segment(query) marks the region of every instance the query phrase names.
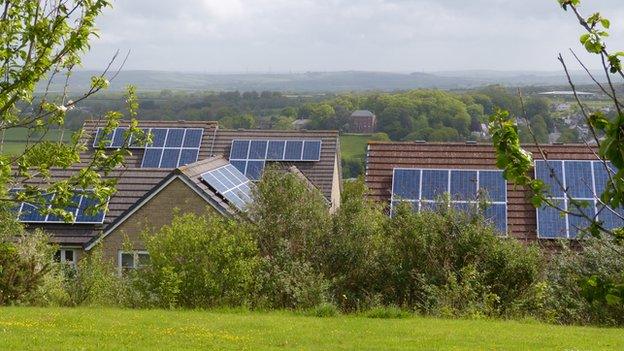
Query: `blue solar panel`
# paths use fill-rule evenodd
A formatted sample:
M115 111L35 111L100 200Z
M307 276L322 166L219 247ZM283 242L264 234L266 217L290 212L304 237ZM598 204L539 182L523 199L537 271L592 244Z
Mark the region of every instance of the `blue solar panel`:
M202 136L203 132L203 129L186 129L185 134L183 145L183 147L191 148L195 148L199 149L201 145Z
M267 160L283 160L284 158L285 141L277 141L271 140L273 141L269 141L267 155Z
M160 163L159 168L174 168L178 167L178 163L180 155L181 150L179 149L169 149L165 148L163 152L162 158Z
M487 199L495 202L506 201L506 183L502 171L479 171L479 188L486 193Z
M247 159L248 157L248 153L250 141L248 140L234 140L231 147L230 154L230 159Z
M567 238L567 231L566 216L561 216L561 213L557 209L547 206L545 206L537 209L537 225L538 233L541 238ZM563 201L556 202L559 207L565 208Z
M288 140L286 143L285 153L284 160L291 160L295 161L300 160L302 159L302 155L303 141Z
M564 164L566 184L566 188L568 189L568 195L574 198L591 198L594 196L593 191L592 166L591 162L583 161L566 161Z
M155 147L164 147L166 138L167 136L167 129L159 128L152 128L150 131L152 137L152 141L150 145L148 146Z
M125 141L127 128L121 128L123 127L119 128L116 128L110 147L115 148L120 148L123 146Z
M198 157L199 150L197 149L182 149L181 152L179 161L178 166L181 166L193 163L197 161Z
M484 210L484 216L486 220L491 221L500 232L506 232L507 228L507 204L489 204Z
M182 146L183 138L184 138L185 130L183 129L179 129L173 128L168 130L167 139L166 137L165 147L180 147Z
M596 213L595 208L595 203L592 199L592 201L586 201L587 207L582 207L578 208L570 203L568 207L571 214L567 214L569 226L570 238L576 238L580 232L586 229L592 223L586 218L588 217L593 219ZM583 216L577 216L572 214L578 214Z
M391 215L400 201L407 201L411 203L415 210L426 211L437 211L444 210L448 204L440 201L440 196L446 193L451 195L450 204L454 209L475 214L482 211L485 218L493 223L501 233L505 233L507 229L507 200L506 183L501 171L483 170L442 169L394 168L393 173L391 208ZM480 200L477 196L478 187L491 194L487 199L487 207L483 210L479 209Z
M262 174L264 169L265 162L263 161L247 161L247 165L245 175L249 178L253 180L259 180L262 178Z
M321 140L250 140L233 140L231 147L229 160L231 164L248 177L253 180L259 180L264 170L266 161L291 161L295 162L310 161L316 161L320 160Z
M103 223L105 216L104 211L99 210L95 212L95 206L99 205L99 201L90 197L87 195L83 195L81 203L76 218L76 223Z
M162 156L163 150L164 149L152 149L150 148L145 150L144 156L143 158L141 167L144 168L158 168L160 164L160 160Z
M431 200L438 200L441 195L448 192L448 171L434 170L422 170L422 199Z
M321 145L321 141L305 141L304 143L303 154L302 159L305 161L319 161L320 159Z
M231 165L227 165L203 174L202 175L202 179L238 209L244 211L248 205L252 202L252 192L250 180L241 173L238 169Z
M96 132L96 135L94 139L93 148L97 147L100 142L100 141L104 141L104 147L108 148L111 144L112 140L114 136L114 131L105 135L103 135L103 130L102 128L98 128Z
M248 157L248 159L263 160L267 159L266 158L267 150L267 146L268 142L265 140L254 140L250 142L250 147Z
M65 211L72 213L75 217L74 224L93 224L102 223L105 217L104 211L98 210L89 215L85 214L87 209L93 211L95 205L99 204L97 201L88 197L91 192L87 191L88 192L77 192L72 198L70 207L65 208ZM21 205L21 212L19 213L18 220L27 223L65 223L62 219L53 215L47 215L41 214L39 208L40 205L35 205L24 202ZM48 209L53 198L53 194L45 194L44 197L46 209Z
M557 179L563 183L563 161L555 161L549 160L547 164L544 160L535 160L535 167L536 179L542 180L548 187L549 192L555 197L563 197L563 190L559 184L558 185ZM553 176L553 171L556 178L556 180Z
M393 186L393 193L396 199L411 200L420 200L420 170L410 169L394 169Z
M450 190L450 195L453 200L475 200L477 193L477 171L472 171L455 170L451 171Z
M567 225L567 229L562 236L559 231L553 233L550 225L538 223L538 236L544 238L561 237L576 238L579 234L579 229L585 229L589 224L589 218L603 221L605 228L609 229L621 226L621 220L617 219L613 212L608 209L598 212L596 218L596 199L603 192L608 181L608 175L602 161L576 160L558 160L549 162L550 166L555 166L559 180L567 191L567 196L558 184L554 185L558 191L554 191L550 199L562 202L569 197L589 203L589 207L579 210L568 202L568 210L574 213L582 212L583 216L568 214L564 215L562 219ZM544 160L537 160L535 177L549 183L556 183L549 177ZM540 215L544 210L537 210L538 222L541 222ZM553 216L546 214L541 217L549 219Z
M598 220L602 222L604 227L607 229L611 229L624 227L624 210L620 208L614 210L611 208L600 205L598 215Z

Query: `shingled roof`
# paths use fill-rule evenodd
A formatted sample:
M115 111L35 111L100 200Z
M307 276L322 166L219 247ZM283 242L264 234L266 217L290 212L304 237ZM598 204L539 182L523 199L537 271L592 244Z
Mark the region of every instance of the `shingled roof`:
M492 144L448 143L390 142L369 142L366 161L366 182L371 198L381 202L389 203L392 190L392 177L394 168L441 168L464 169L496 169L495 163L496 159L495 151ZM533 241L537 239L536 227L537 229L536 211L528 199L528 192L520 187L508 182L507 192L508 202L508 234L524 241ZM541 145L542 150L546 153L548 159L565 160L596 160L595 150L588 149L586 145L574 144L576 145ZM535 146L526 146L527 150L533 152L535 159L541 158Z

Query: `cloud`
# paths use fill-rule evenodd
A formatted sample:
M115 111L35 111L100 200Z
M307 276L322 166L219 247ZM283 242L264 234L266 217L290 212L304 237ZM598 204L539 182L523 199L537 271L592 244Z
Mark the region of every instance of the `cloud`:
M92 43L92 50L86 57L84 63L87 68L101 68L116 49L133 51L126 68L220 72L243 71L372 70L395 71L429 71L462 69L533 70L558 69L555 54L570 47L578 48L578 37L581 31L571 14L561 11L555 1L533 0L516 1L500 0L211 0L167 1L163 0L119 0L98 21L102 37ZM589 3L614 19L624 16L624 4L619 0L605 0L598 3ZM624 28L613 21L612 47L624 48ZM584 13L591 13L595 8L583 8Z

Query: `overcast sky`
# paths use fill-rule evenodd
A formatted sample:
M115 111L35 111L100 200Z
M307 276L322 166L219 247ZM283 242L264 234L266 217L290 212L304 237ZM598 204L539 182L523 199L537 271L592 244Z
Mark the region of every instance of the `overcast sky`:
M476 69L509 70L559 70L556 54L570 47L580 49L578 38L581 30L571 13L562 11L555 0L174 0L113 0L114 7L107 10L98 22L101 37L92 41L92 50L85 56L84 67L88 69L101 69L117 49L132 52L124 69L214 72L288 72L357 70L403 72L423 71L427 72ZM611 46L624 51L624 20L624 0L583 0L585 14L597 9L612 20Z

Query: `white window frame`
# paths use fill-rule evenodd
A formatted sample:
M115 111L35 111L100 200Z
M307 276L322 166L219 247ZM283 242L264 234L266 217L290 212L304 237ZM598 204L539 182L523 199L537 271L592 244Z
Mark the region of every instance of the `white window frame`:
M139 255L147 255L149 258L149 252L145 250L134 250L128 251L118 250L118 271L120 275L123 274L124 270L133 270L145 267L139 264ZM122 264L122 258L124 254L132 254L133 259L132 263L132 267L124 267Z
M76 268L77 264L77 254L78 250L74 248L59 248L58 252L59 250L60 263L69 265L71 267ZM68 250L72 252L73 259L70 262L67 258L67 254Z

